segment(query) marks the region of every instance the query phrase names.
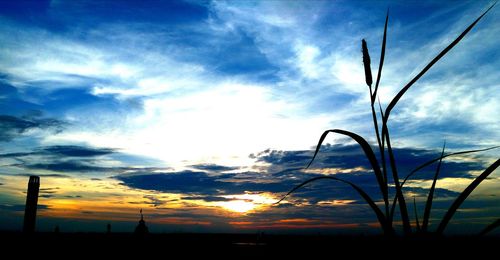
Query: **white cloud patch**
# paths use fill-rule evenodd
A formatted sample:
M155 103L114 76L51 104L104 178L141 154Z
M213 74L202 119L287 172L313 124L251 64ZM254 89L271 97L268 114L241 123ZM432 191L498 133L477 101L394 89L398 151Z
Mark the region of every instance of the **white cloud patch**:
M122 127L97 134L88 132L68 131L59 135L47 137L44 142L48 143L74 142L84 140L91 145L109 147L117 147L128 153L138 154L161 159L171 165L181 166L187 164L210 162L226 165L250 165L248 154L270 148L287 149L297 149L309 146L315 142L321 130L328 126L329 118L324 116L309 116L301 115L301 105L274 98L268 89L262 86L246 85L235 82L224 82L212 89L175 97L152 97L144 100L144 113L135 117L129 117Z

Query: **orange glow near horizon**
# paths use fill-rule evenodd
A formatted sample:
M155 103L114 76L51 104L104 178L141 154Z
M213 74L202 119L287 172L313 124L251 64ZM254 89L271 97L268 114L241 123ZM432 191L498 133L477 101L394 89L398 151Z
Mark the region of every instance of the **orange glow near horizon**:
M120 184L116 179L84 179L49 177L44 177L41 183L40 191L39 204L47 207L38 211L39 217L72 219L79 220L137 221L139 217L139 209L143 209L148 222L162 224L189 225L211 225L210 221L196 219L196 214L217 216L232 219L237 219L246 213L266 210L272 204L277 200L272 193L261 193L257 194L249 193L220 196L228 200L226 201L209 202L202 200L183 200L184 194L163 193L129 188ZM6 178L7 185L0 186L1 194L13 194L17 201L13 204L19 205L24 204L26 185L26 177L16 176ZM192 218L174 217L177 210L188 210L194 212Z
M222 208L232 212L241 213L245 213L258 210L262 210L266 207L278 201L269 194L242 194L240 195L234 195L222 196L232 200L228 201L224 201L216 203L216 205Z
M250 213L278 210L272 206L279 199L279 195L271 193L249 193L220 196L226 201L210 201L187 199L183 199L187 194L164 193L130 188L111 178L101 179L87 179L44 177L41 183L39 205L47 206L38 212L39 217L92 221L112 221L135 222L139 221L139 209L143 209L145 218L148 223L171 225L204 226L213 226L219 223L225 223L232 227L243 230L258 229L296 229L319 228L358 228L360 224L348 224L299 218L270 219L265 221L249 218ZM0 192L16 197L16 205L24 204L26 188L26 177L11 176L4 179L7 185L0 186ZM355 201L349 200L334 200L318 203L339 206L345 206ZM189 212L185 215L179 215L178 212ZM295 207L299 208L303 205L298 203ZM213 218L205 218L200 216L213 216Z

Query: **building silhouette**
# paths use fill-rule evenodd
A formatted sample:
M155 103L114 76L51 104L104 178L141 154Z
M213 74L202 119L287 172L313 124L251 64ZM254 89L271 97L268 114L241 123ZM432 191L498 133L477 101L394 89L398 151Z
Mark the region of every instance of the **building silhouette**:
M40 178L37 176L30 176L28 184L27 196L26 200L23 230L24 233L32 233L35 231L36 219L37 206L39 190L40 182Z
M106 230L106 234L111 234L111 224L109 223L108 222Z
M148 234L149 232L148 227L147 227L143 218L142 209L140 210L141 218L139 222L139 223L136 228L134 234L142 236Z

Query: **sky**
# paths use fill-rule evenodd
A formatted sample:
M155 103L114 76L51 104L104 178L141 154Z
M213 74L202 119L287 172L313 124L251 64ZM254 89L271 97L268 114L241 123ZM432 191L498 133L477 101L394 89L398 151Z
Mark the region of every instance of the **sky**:
M109 222L115 231L131 232L139 220L141 208L151 232L275 232L364 234L381 232L374 213L352 189L344 184L326 181L307 186L278 205L273 204L297 184L312 177L331 175L355 182L380 203L381 199L376 180L362 151L352 140L333 134L329 136L312 166L306 170L320 135L327 129L343 129L359 133L376 148L368 88L365 83L360 40L367 40L374 76L377 72L386 11L390 10L385 61L379 91L381 106L386 107L394 95L489 6L493 1L119 1L41 0L37 1L0 1L0 230L21 230L27 183L30 175L41 176L37 231L52 231L56 225L64 232L91 231L104 232ZM499 11L495 6L468 35L408 91L391 114L389 125L399 171L402 175L424 162L438 156L445 139L447 152L484 148L499 145L500 78ZM495 150L444 159L431 217L432 230L458 194L500 154ZM495 171L466 201L451 222L448 232L475 233L500 216L499 190L500 177ZM405 195L416 200L417 209L422 215L435 164L416 175L407 184Z

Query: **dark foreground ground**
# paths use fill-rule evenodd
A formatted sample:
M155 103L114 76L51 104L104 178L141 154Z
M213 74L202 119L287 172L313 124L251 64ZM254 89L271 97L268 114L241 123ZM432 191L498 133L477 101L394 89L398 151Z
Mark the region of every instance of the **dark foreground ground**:
M265 257L272 256L279 257L308 256L303 259L356 259L361 256L382 257L391 259L412 258L430 258L443 257L447 259L454 257L478 259L497 259L500 248L500 237L468 237L396 238L387 238L379 236L342 236L320 235L267 235L245 234L152 234L142 237L124 233L105 234L95 233L38 233L28 236L15 232L0 232L0 243L2 254L24 256L52 257L59 256L79 259L83 257L96 256L139 256L159 255L163 258L180 259L184 256L194 256L226 258L243 257Z

